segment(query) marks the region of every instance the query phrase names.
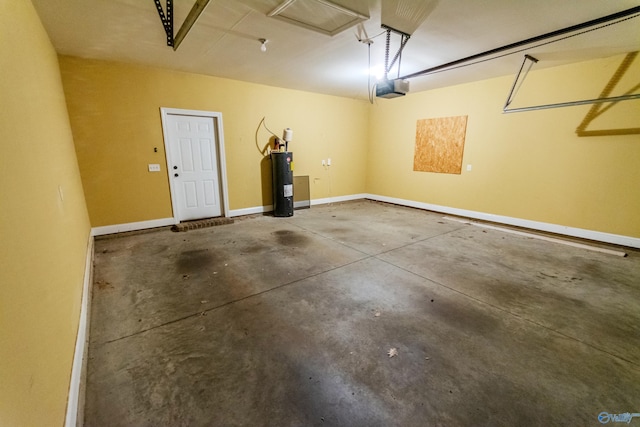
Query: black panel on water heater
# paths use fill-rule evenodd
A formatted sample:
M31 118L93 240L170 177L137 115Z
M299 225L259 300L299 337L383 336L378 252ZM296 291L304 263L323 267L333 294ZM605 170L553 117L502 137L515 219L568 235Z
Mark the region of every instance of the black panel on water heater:
M291 165L293 161L293 156L291 152L271 152L271 159L272 163L273 213L275 217L282 217L293 216L293 173Z

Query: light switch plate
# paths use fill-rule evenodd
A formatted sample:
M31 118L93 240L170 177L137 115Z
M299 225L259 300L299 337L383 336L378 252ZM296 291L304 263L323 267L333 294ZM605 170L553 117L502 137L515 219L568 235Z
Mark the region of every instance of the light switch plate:
M161 169L159 164L148 164L148 168L149 172L159 172Z

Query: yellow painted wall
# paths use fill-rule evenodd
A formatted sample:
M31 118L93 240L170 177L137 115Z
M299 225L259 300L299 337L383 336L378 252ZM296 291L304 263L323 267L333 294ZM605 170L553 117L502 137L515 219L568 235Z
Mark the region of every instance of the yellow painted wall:
M223 113L230 206L233 210L271 204L269 166L259 153L271 136L257 124L266 115L268 126L279 135L284 127L294 128L295 175L310 175L311 199L357 194L364 192L475 211L637 237L639 233L640 192L633 191L638 182L639 136L608 135L593 137L578 137L575 131L588 113L590 105L504 115L500 110L514 78L510 76L408 95L400 99L379 99L374 106L358 101L212 77L123 64L61 56L61 70L88 207L93 227L172 217L159 110L164 107L214 111ZM625 56L616 57L530 72L513 106L599 97ZM457 115L469 115L462 175L450 175L412 171L416 120ZM590 123L588 129L638 127L640 100L618 103ZM637 84L640 62L638 58L610 95L619 95ZM148 173L147 163L161 163L162 173ZM332 157L332 168L323 168L319 160ZM472 164L472 171L466 172L466 164Z
M172 217L161 124L160 107L222 112L223 120L230 210L271 205L270 170L260 152L272 137L265 129L257 127L264 116L270 129L281 137L283 128L290 127L294 132L293 143L289 146L295 157L295 175L310 175L311 199L363 193L365 188L366 146L368 135L368 104L362 101L266 86L213 77L117 63L61 56L60 61L64 86L91 223L93 227ZM162 173L148 173L148 163L161 163ZM322 167L320 159L332 158L331 170Z
M20 0L2 0L0 4L0 205L0 353L0 426L63 426L76 335L79 318L85 259L90 229L62 87L56 54L30 1Z
M270 204L270 193L260 150L271 136L257 124L264 115L270 128L279 134L285 126L293 128L296 175L311 175L311 199L356 194L364 192L611 233L640 237L640 135L577 137L575 131L591 107L586 106L504 115L499 112L513 78L506 77L414 94L402 99L380 100L374 107L359 101L158 69L67 57L58 58L29 0L0 1L0 143L3 149L0 158L0 238L0 426L59 426L63 423L79 314L86 252L91 222L97 226L171 217L159 110L160 106L223 112L231 210ZM463 165L473 164L473 171L447 175L412 171L416 120L455 115L469 115ZM517 100L522 104L597 97L624 58L618 57L533 72ZM617 104L593 121L588 129L638 127L640 101ZM611 95L619 95L636 84L640 72L637 59ZM161 163L163 174L147 173L147 163ZM334 165L328 170L319 163L330 156Z
M590 105L508 114L502 114L502 107L513 80L512 76L417 93L391 100L379 99L371 109L369 136L366 192L374 194L475 211L635 237L640 237L640 135L579 137L574 133L590 109ZM605 59L534 71L529 74L513 106L597 98L624 59L624 55ZM468 115L462 174L442 174L412 171L417 119ZM616 104L591 123L587 129L640 128L640 99ZM639 83L640 59L636 58L631 69L625 74L610 96L620 95ZM465 171L468 164L472 165L472 171Z

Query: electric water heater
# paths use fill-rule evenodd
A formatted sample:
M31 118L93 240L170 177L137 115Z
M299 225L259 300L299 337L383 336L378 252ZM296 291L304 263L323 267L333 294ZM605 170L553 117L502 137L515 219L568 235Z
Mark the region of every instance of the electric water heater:
M272 173L273 197L273 214L277 217L284 217L293 216L293 154L290 152L283 152L271 151Z

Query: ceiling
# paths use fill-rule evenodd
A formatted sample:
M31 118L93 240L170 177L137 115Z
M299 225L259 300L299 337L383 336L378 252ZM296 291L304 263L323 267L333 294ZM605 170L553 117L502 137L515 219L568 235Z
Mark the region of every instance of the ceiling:
M268 16L284 0L211 0L176 52L166 44L166 35L153 0L32 0L56 49L60 54L125 62L222 77L288 88L363 99L368 97L369 65L383 67L385 54L385 36L381 23L412 34L402 54L400 75L405 75L505 45L601 17L640 5L640 0L380 0L332 0L351 10L369 18L332 36ZM530 46L527 50L478 64L410 79L412 92L504 75L515 75L525 52L539 59L536 69L640 50L640 16L624 22L544 46ZM174 34L176 34L196 0L174 0ZM394 55L400 43L400 36L392 32L390 55ZM260 38L267 39L267 52L260 52ZM370 46L357 39L368 39L374 42ZM316 0L296 0L300 2L311 2ZM394 70L389 77L397 77Z

